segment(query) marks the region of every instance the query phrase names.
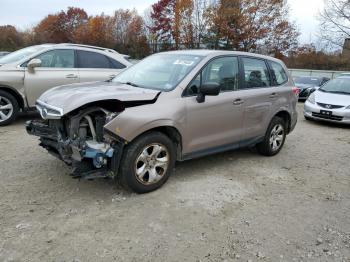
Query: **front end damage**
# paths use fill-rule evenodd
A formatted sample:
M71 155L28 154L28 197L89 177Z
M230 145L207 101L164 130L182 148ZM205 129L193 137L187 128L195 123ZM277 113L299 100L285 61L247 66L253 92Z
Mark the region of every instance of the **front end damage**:
M64 116L54 117L54 112L51 111L51 117L47 117L47 109L39 105L38 108L43 118L50 118L41 120L34 120L26 122L26 129L29 134L40 137L40 145L44 148L51 154L63 161L72 168L72 177L79 178L92 179L96 178L113 177L117 175L118 170L123 148L127 141L104 129L104 125L116 117L120 111L125 110L121 106L116 112L112 112L104 108L97 106L82 108ZM46 112L44 116L42 112Z

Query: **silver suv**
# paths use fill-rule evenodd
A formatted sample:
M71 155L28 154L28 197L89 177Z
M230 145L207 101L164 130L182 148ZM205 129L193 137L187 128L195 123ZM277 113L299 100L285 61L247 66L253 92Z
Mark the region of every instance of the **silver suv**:
M15 119L19 111L26 111L34 107L35 109L35 102L40 95L50 88L61 85L83 82L108 80L114 77L123 69L131 65L124 55L122 55L113 50L91 46L68 44L45 44L43 45L33 46L22 49L8 55L0 59L0 126L9 124Z
M113 177L123 185L139 193L149 192L158 188L166 181L172 172L176 161L182 161L206 155L239 148L256 146L260 153L267 156L272 156L278 153L283 146L287 135L293 130L297 122L296 108L298 89L294 87L286 67L280 60L255 54L224 51L193 50L169 52L153 55L145 59L121 73L110 82L105 82L58 87L45 92L36 103L43 120L30 121L26 123L28 133L40 137L40 145L72 167L72 176L89 179L104 177Z

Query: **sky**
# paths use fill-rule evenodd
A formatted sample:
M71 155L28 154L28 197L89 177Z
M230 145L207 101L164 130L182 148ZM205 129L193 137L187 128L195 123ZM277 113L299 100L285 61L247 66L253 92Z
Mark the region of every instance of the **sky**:
M29 28L35 25L48 14L57 12L61 10L66 10L68 6L80 7L85 9L89 15L95 15L103 13L108 14L112 14L114 10L121 8L130 8L128 9L136 8L138 12L142 15L147 8L158 0L0 0L0 25L10 24L15 26L20 29L24 29ZM301 33L300 40L301 43L308 43L317 41L318 22L317 15L323 7L323 0L288 0L288 3L291 9L290 14L292 21L295 21Z

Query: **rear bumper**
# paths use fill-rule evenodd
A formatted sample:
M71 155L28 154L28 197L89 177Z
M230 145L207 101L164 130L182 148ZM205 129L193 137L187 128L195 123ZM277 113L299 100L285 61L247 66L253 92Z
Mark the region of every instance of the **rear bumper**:
M313 104L308 101L306 101L304 107L304 116L311 119L330 122L337 123L346 124L350 124L350 110L348 109L326 109L321 107L316 104ZM321 115L321 110L331 111L332 112L332 116L327 116Z
M290 133L295 129L298 119L298 113L295 111L291 119L291 124L289 132Z

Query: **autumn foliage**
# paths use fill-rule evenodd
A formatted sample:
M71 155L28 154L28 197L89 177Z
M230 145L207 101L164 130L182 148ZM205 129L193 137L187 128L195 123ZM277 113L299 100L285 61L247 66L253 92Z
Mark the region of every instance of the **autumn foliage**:
M336 67L347 68L346 64L338 53L327 54L307 46L299 47L298 42L299 32L294 23L289 20L288 7L285 0L157 0L142 17L134 10L117 9L112 15L101 14L94 16L89 16L84 9L72 7L53 14L49 14L33 28L24 32L18 32L14 26L0 26L0 50L15 50L25 46L43 43L58 43L69 42L100 46L114 49L122 53L128 54L135 58L142 58L153 52L168 50L202 48L247 51L265 54L284 59L290 66L304 68ZM343 0L328 0L332 1L345 1Z

